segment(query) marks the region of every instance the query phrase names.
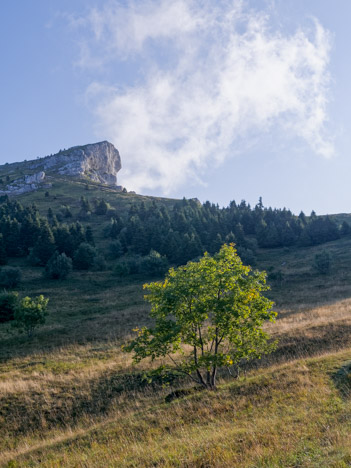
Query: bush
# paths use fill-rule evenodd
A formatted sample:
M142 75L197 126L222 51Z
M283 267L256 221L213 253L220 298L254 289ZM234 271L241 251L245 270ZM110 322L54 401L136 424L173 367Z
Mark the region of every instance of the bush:
M93 266L93 270L96 271L105 271L107 268L107 264L105 259L103 255L99 254L94 258Z
M320 253L315 255L313 267L321 274L327 274L330 272L331 266L331 256L329 252L327 251L323 251Z
M0 271L0 286L7 288L11 288L16 287L19 283L21 279L22 274L20 269L15 267L11 267L7 266L9 267L3 267Z
M168 261L166 256L161 256L156 250L151 250L148 256L143 257L141 260L141 272L152 275L161 275L165 274L168 269Z
M18 307L15 311L14 318L14 326L18 328L22 331L26 332L28 337L31 337L33 333L35 328L45 323L47 313L47 309L48 299L45 299L43 295L41 295L33 299L29 297L26 297L22 299Z
M81 243L74 255L73 264L76 269L87 270L94 265L95 257L97 256L97 252L94 247L87 243Z
M95 214L98 215L106 215L109 209L110 209L110 205L103 199L102 199L96 203Z
M254 266L256 263L256 258L254 252L250 249L245 248L241 247L238 247L237 251L242 261L245 265L249 265Z
M115 265L114 272L117 276L125 276L131 274L136 274L140 272L141 268L141 260L139 256L133 256L126 256L122 259Z
M128 263L125 261L121 261L116 264L114 268L114 274L117 276L122 276L120 277L127 276L130 274L130 269Z
M18 293L12 292L3 291L0 295L0 324L14 319L15 312L19 304Z
M123 254L123 249L120 241L118 240L116 240L109 245L109 250L110 258L113 260L120 258Z
M65 253L60 254L57 252L55 252L48 262L45 268L45 276L52 279L65 279L72 270L72 262L71 258L67 257Z

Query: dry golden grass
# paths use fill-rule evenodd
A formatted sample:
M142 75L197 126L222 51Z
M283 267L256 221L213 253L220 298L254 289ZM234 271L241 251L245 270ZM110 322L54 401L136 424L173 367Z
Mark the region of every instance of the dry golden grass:
M130 356L121 353L121 344L130 334L131 328L148 322L148 311L143 301L142 278L125 281L116 280L109 272L74 274L69 282L59 283L43 280L38 270L27 267L22 288L30 295L43 293L50 298L51 310L48 322L31 341L6 334L5 326L0 326L0 461L7 467L37 466L52 467L245 467L351 467L351 401L349 397L348 374L337 377L337 372L351 356L351 278L348 253L351 240L330 244L336 259L332 276L326 277L316 276L310 269L311 260L319 248L284 251L261 252L258 266L278 268L283 260L285 280L281 285L273 285L271 296L277 303L279 318L275 324L267 324L267 330L280 341L277 350L271 355L246 367L244 375L235 381L225 374L221 375L219 391L213 393L201 391L165 404L165 396L174 389L146 385L142 378L143 370L149 363L134 368ZM190 383L183 381L178 386L187 387Z

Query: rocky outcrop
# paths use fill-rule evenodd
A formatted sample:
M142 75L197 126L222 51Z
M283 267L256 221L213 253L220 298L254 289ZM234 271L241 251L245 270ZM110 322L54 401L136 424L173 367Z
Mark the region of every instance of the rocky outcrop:
M55 171L59 174L78 177L86 177L93 181L114 186L117 184L117 174L121 167L121 159L118 151L110 142L104 141L97 143L74 147L37 161L33 161L30 166L31 169L42 167L44 172Z
M15 195L36 190L41 187L47 187L51 184L46 183L47 174L52 177L56 175L78 177L109 185L118 188L117 183L117 174L121 167L121 159L118 151L110 142L105 141L97 143L74 147L60 152L56 154L32 161L21 163L16 163L16 166L21 166L22 173L28 172L28 174L11 182L0 191L0 195L11 194Z
M32 175L26 175L24 178L24 183L27 184L37 184L42 182L45 178L45 172L43 171L41 171L37 173Z
M15 180L6 186L5 190L0 190L0 195L17 195L28 192L37 190L45 179L45 172L41 171L31 175L27 175L21 178Z

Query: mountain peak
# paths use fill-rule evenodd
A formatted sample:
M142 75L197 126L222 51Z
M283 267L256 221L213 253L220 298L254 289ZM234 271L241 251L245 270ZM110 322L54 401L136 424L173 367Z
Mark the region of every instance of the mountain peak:
M14 168L16 173L19 169L26 174L22 177L16 178L8 183L4 188L4 190L0 190L0 194L18 194L39 189L39 185L44 183L47 175L57 175L82 178L112 186L117 186L117 174L121 168L121 159L118 150L108 140L81 146L76 146L65 150L61 150L56 154L30 161L8 165L9 169Z

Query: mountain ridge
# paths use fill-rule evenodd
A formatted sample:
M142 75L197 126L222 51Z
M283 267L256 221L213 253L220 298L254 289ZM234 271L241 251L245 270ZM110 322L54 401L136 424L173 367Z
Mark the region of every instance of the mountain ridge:
M48 180L50 176L55 175L75 177L100 183L117 188L117 174L122 167L120 154L113 144L105 140L100 142L79 146L75 146L52 155L47 156L33 160L13 163L0 166L0 175L6 179L0 179L0 195L19 195L28 192L34 191L40 188L50 188L51 184Z

